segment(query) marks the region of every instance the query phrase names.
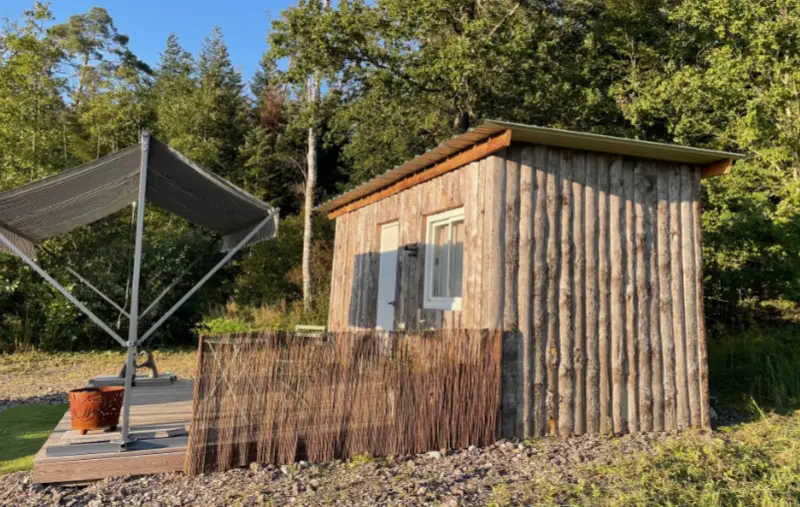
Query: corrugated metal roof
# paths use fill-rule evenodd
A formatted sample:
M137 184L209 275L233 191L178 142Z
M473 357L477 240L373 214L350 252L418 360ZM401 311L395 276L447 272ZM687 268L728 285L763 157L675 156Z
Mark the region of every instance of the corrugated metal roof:
M502 128L509 128L512 132L512 140L517 141L608 153L683 163L703 165L723 160L744 158L744 155L716 150L705 149L679 145L624 138L590 133L585 133L492 120L486 123Z
M442 143L436 147L382 174L377 176L347 192L321 204L317 209L324 212L334 210L382 189L414 173L431 166L442 160L507 129L511 131L513 141L539 144L677 162L705 165L724 160L745 158L740 154L685 146L563 130L494 120L490 120L476 128Z

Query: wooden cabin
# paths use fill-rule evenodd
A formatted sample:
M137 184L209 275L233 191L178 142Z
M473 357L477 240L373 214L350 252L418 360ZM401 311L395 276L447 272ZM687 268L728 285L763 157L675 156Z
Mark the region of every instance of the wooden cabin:
M397 167L320 206L336 223L329 320L330 329L378 328L400 330L447 327L504 328L500 433L506 437L659 431L709 426L707 369L702 284L700 179L726 174L739 154L501 122L491 121Z

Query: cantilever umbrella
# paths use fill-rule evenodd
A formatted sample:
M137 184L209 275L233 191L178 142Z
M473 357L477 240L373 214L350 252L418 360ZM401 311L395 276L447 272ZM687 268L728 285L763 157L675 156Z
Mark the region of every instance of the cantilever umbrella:
M138 144L97 160L0 194L0 252L12 253L18 256L128 351L120 444L125 450L129 443L129 422L132 381L136 351L161 325L242 248L263 240L274 238L278 225L279 210L270 206L223 179L199 167L179 153L143 132ZM129 206L133 202L136 207L136 229L130 307L128 340L124 339L34 262L36 246L42 241L96 221ZM153 204L192 223L221 235L224 257L144 333L139 334L139 294L145 202ZM149 311L171 288L171 284L143 314ZM92 286L107 301L111 300Z

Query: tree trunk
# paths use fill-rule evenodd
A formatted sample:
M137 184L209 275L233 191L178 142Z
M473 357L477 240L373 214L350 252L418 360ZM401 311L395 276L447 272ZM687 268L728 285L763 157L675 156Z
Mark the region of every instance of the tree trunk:
M318 155L317 151L318 139L318 131L316 106L319 101L321 88L320 72L315 72L309 77L308 88L308 104L312 109L311 125L308 131L307 169L304 210L304 231L302 260L303 294L304 310L307 312L311 310L313 305L312 288L312 254L311 250L313 246L313 213L318 167ZM330 0L325 0L323 8L327 12L330 7Z
M316 113L314 113L308 132L307 170L306 181L304 211L304 228L302 262L303 294L304 310L307 312L311 310L313 302L312 293L312 254L311 250L313 243L313 216L314 198L317 176L317 162L318 164ZM314 108L319 99L320 90L318 73L309 77L309 94L308 99L310 107Z

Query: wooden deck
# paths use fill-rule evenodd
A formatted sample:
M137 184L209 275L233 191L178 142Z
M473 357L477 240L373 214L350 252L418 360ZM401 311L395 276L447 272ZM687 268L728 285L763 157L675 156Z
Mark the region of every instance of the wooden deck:
M81 445L74 442L88 442L105 439L109 436L119 441L118 434L97 432L80 437L70 429L70 415L68 410L34 459L33 481L37 483L65 483L90 481L112 476L139 475L183 470L186 448L186 438L163 438L163 444L147 450L90 454L52 455L54 448L64 449L64 445L71 444L77 448ZM173 385L156 387L134 387L131 409L131 435L146 435L141 438L168 436L185 427L187 431L191 420L193 388L193 380L178 380ZM48 447L52 451L48 457Z

